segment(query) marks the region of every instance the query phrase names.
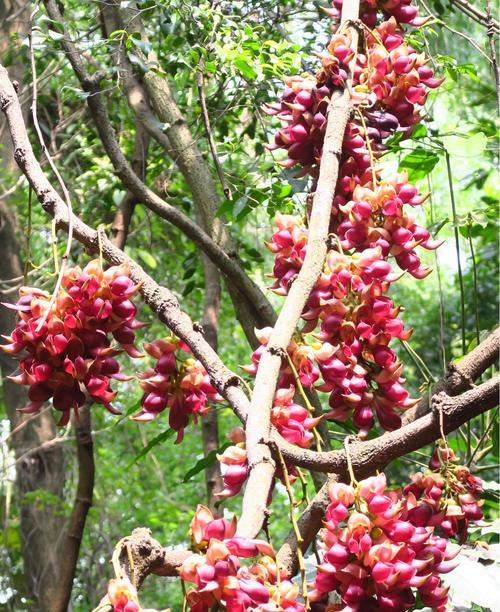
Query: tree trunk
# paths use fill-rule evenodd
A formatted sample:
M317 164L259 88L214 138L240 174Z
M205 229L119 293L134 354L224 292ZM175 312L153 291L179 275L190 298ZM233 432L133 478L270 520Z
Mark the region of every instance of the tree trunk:
M17 361L0 350L0 365L3 397L12 431L11 442L16 458L16 472L17 492L25 570L27 596L31 599L29 610L43 612L51 610L51 599L58 580L57 536L61 531L61 519L55 511L59 510L63 497L64 473L64 454L61 445L55 445L49 448L39 448L58 434L50 411L43 411L36 419L30 419L16 410L26 404L25 388L11 383L5 378L17 368ZM0 200L0 302L11 302L17 300L17 286L22 284L23 269L20 255L21 249L16 233L15 215L6 196ZM5 0L0 5L0 57L5 58L10 40L16 46L27 33L29 17L29 5L21 12L16 2ZM0 123L1 168L3 176L17 175L9 132L2 117ZM15 312L0 306L0 333L9 335L15 324ZM22 82L23 64L16 59L8 68L12 79ZM11 185L4 181L1 190L5 191ZM31 449L39 449L25 457L25 452ZM18 54L14 52L11 57L18 58ZM15 19L6 20L14 14ZM12 38L17 32L18 38Z

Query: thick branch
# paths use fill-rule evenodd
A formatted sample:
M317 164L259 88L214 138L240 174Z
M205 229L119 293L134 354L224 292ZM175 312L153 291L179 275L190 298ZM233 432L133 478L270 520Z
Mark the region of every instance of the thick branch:
M433 389L432 396L441 391L445 391L449 395L457 395L474 386L474 382L491 366L497 363L499 357L500 343L500 328L497 328L482 342L459 361L450 363L446 375L440 379ZM405 412L402 420L404 425L427 413L429 409L428 395L424 395L417 406Z
M175 550L165 549L158 541L151 537L151 530L144 528L135 528L131 535L124 538L118 543L116 549L118 564L134 586L139 589L147 576L151 574L168 577L178 577L178 569L182 564L193 552L186 550ZM109 603L109 599L106 595L100 602L94 612L113 612L113 606ZM133 568L130 567L130 559L132 560Z
M245 429L250 473L244 496L242 514L239 526L240 534L255 537L264 522L268 496L274 473L274 465L268 444L270 431L270 415L282 361L308 298L322 270L326 256L331 208L338 176L339 163L345 129L350 116L350 96L347 85L343 90L333 94L329 107L326 132L320 166L319 177L310 215L307 250L301 270L291 286L266 348L261 357L256 376L253 395ZM359 10L359 0L343 4L342 23L357 19ZM352 44L355 53L357 49L357 31L352 27Z
M112 226L112 241L119 249L124 249L128 236L131 221L135 206L139 201L133 192L127 190L116 212ZM149 136L141 124L137 122L136 127L135 140L132 161L132 169L143 181L145 175L148 147L149 149Z
M350 452L354 469L357 476L364 477L375 470L384 468L393 459L418 449L436 440L439 436L439 420L432 411L395 431L386 433L373 440L351 443ZM432 398L439 402L446 398L446 412L451 418L445 420L445 431L453 431L470 419L496 406L499 379L497 377L458 396L448 396L443 390ZM285 442L281 442L282 453L287 451L292 463L301 467L324 472L334 472L341 478L347 475L347 461L345 451L339 450L323 453L313 453L309 451L303 451Z

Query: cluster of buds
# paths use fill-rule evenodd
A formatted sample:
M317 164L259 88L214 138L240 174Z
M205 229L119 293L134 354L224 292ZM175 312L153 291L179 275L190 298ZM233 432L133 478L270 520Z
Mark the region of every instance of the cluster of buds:
M314 77L306 73L300 76L285 77L285 88L280 103L265 105L264 110L267 114L276 116L282 123L283 127L276 133L273 144L268 145L269 150L286 149L288 155L285 161L279 162L283 166L289 168L299 165L303 168L302 174L309 172L318 165L321 157L326 125L326 115L332 89L325 85L320 85Z
M277 392L271 415L271 421L283 437L291 443L305 448L309 446L313 438L310 430L314 428L320 419L310 418L308 411L293 402L294 389L285 390ZM215 495L219 497L231 497L238 494L246 481L249 471L245 441L245 432L240 426L229 432L228 437L234 444L226 448L223 453L217 455L218 461L225 466L222 474L224 486L223 490ZM293 485L299 474L297 468L293 465L286 465L289 481ZM282 468L278 466L274 477L285 483L285 475ZM272 488L266 503L270 504L272 499Z
M378 26L372 33L366 36L367 48L367 55L360 54L358 58L359 76L359 85L365 87L376 96L376 101L372 108L390 113L398 120L399 126L404 128L410 127L422 120L418 109L425 103L428 94L428 90L436 88L443 82L443 78L435 78L432 70L428 65L429 59L423 54L419 54L409 45L404 42L404 32L393 17Z
M419 257L415 250L419 246L432 251L439 247L441 242L432 240L428 231L415 223L414 219L404 211L404 205L419 206L427 199L428 195L420 195L415 187L408 183L407 174L403 172L380 182L375 188L359 185L355 187L350 201L339 194L335 197L332 210L332 230L338 237L341 247L346 251L360 252L366 249L379 247L381 251L381 260L393 256L399 267L419 279L425 278L432 270L422 265Z
M406 503L408 520L416 525L424 527L431 526L438 528L440 533L445 537L457 537L462 543L467 537L469 521L478 522L484 517L481 508L483 502L477 496L483 491L481 479L471 474L469 469L465 466L454 464L457 460L452 450L445 446L438 448L430 463L440 462L438 469L412 475L412 483L405 487L404 492Z
M141 609L139 603L136 589L127 578L123 578L121 579L112 579L108 584L107 592L109 601L113 608L113 612L140 612Z
M8 306L18 311L18 321L12 334L5 338L9 344L0 347L5 351L18 357L20 373L10 378L13 382L29 386L28 396L30 401L21 411L28 413L37 413L46 401L52 399L53 407L63 413L58 425L67 425L72 408L78 416L78 408L84 404L87 394L93 402L102 404L112 413L117 414L111 403L117 394L110 387L111 379L126 380L115 357L121 351L111 345L113 337L120 348L132 357L142 356L134 345L136 329L144 325L135 320L136 308L130 298L139 290L129 276L128 266L124 264L103 271L99 260L92 260L83 270L77 267L67 269L63 275L60 292L52 303L48 294L36 288L21 287L18 303Z
M416 590L423 604L438 612L445 612L447 600L447 589L442 586L440 575L451 571L456 565L453 560L457 553L451 553L446 539L436 534L434 526L423 526L414 522L408 511L406 498L400 491L388 490L384 474L365 479L354 486L334 482L329 489L330 504L327 509L325 527L321 534L324 550L323 563L319 565L313 591L310 595L312 601L323 601L328 593L335 591L340 595L344 609L356 610L403 611L414 608Z
M108 584L107 594L109 602L112 607L113 612L170 612L170 610L168 609L161 611L149 608L142 608L139 602L137 591L128 578L113 578Z
M148 422L153 420L168 407L169 410L169 426L178 433L176 442L182 442L184 430L188 423L191 414L196 423L197 415L204 415L209 409L208 401L222 401L221 397L211 383L208 374L200 362L189 356L189 348L175 336L165 339L158 339L144 346L147 353L157 360L154 368L149 368L140 375L140 384L144 392L141 401L142 408L132 419ZM181 351L187 354L184 358Z
M191 535L193 546L198 552L185 560L179 572L182 579L196 586L189 588L186 597L186 602L192 612L208 612L218 605L222 605L227 612L241 612L245 610L253 610L263 612L305 612L304 606L297 601L298 587L279 575L272 547L265 541L240 537L236 536L237 521L235 517L231 522L223 518L215 520L209 509L199 505L191 524ZM254 557L262 555L256 563L248 567L241 565L240 560Z
M312 431L318 424L321 420L321 417L314 418L310 416L308 410L294 402L295 392L294 386L282 389L278 389L275 396L271 413L271 422L276 428L283 438L289 442L303 448L308 448L313 440L313 435Z

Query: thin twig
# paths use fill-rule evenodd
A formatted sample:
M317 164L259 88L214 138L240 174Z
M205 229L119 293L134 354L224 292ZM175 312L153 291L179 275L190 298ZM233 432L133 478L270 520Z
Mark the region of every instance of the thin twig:
M219 179L224 193L228 200L232 200L233 198L231 189L227 183L221 163L218 156L215 142L211 128L209 116L207 108L204 87L204 75L203 73L204 63L202 59L200 62L200 68L197 73L197 84L202 115L208 142L217 173Z
M487 30L487 35L489 39L490 53L491 61L495 77L497 102L497 115L500 115L500 73L497 58L495 35L498 35L498 27L495 28L495 21L492 17L491 8L491 0L486 0Z

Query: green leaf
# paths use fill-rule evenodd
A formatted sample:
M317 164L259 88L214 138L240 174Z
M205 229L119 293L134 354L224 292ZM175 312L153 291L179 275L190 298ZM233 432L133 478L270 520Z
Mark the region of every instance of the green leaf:
M172 437L175 433L174 429L169 428L156 436L148 442L148 444L138 453L136 455L130 463L128 464L127 469L135 464L149 453L154 447L168 439Z
M144 249L137 249L137 253L138 255L145 264L153 269L156 269L158 264L156 260L152 254L148 251Z
M423 124L417 124L413 130L411 134L411 138L414 140L420 139L426 137L428 133L427 127Z
M433 151L420 147L418 147L400 161L400 168L407 169L410 181L421 179L430 174L439 161L439 156Z
M217 459L217 454L223 453L225 449L232 445L232 442L227 442L220 447L216 450L210 451L207 456L197 461L197 462L184 476L182 482L184 483L188 482L191 478L208 467L214 464Z
M249 80L253 80L257 77L257 73L255 70L247 61L243 56L238 56L234 61L234 65L241 73L245 78Z

